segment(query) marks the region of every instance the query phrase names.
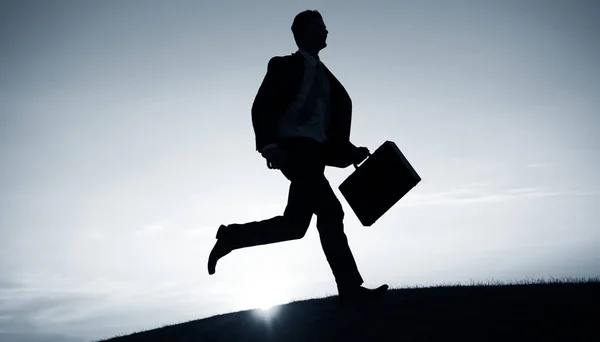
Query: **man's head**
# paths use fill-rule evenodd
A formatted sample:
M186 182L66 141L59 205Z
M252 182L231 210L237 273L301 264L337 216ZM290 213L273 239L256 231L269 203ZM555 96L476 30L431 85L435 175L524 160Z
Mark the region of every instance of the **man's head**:
M328 32L322 18L321 14L315 10L307 10L300 13L295 17L291 28L298 47L312 53L317 53L327 46L326 40Z

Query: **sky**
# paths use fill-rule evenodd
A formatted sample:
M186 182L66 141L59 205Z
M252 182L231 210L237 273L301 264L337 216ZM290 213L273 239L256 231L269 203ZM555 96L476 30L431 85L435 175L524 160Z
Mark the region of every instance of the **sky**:
M289 183L279 171L270 169L255 148L250 109L271 57L297 51L290 28L294 15L306 9L319 9L329 30L328 45L319 56L349 92L353 102L352 143L374 150L387 140L395 142L423 180L371 227L362 226L337 188L354 169L327 168L326 175L345 209L345 231L367 288L386 283L393 287L565 277L595 277L600 275L599 137L600 117L600 3L596 1L513 0L343 1L220 0L216 1L1 1L0 7L0 340L41 341L89 341L259 306L337 294L334 279L321 249L314 219L304 239L235 251L218 262L216 275L209 276L205 267L218 225L263 220L283 213Z

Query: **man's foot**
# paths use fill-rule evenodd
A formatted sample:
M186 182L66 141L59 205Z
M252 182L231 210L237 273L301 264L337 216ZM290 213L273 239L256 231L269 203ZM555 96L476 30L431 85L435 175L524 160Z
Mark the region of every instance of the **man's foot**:
M215 274L216 265L218 260L224 256L230 253L232 250L231 246L224 240L218 240L210 253L208 261L208 271L209 275Z
M377 299L381 297L385 294L389 287L386 283L374 289L369 289L362 286L358 286L350 288L338 288L340 301L345 302L362 302Z

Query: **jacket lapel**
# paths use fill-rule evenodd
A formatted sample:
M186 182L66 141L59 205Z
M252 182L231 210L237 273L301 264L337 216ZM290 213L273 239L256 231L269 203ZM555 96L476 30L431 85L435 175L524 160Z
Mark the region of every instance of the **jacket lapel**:
M352 109L352 105L350 97L345 89L324 63L322 64L328 79L330 87L330 119L327 131L328 140L325 147L326 151L326 165L344 168L352 164L351 154L354 147L349 141L351 124ZM301 53L296 52L289 56L287 67L282 77L290 78L281 84L289 83L289 88L285 91L286 105L288 105L297 94L304 78L304 58Z

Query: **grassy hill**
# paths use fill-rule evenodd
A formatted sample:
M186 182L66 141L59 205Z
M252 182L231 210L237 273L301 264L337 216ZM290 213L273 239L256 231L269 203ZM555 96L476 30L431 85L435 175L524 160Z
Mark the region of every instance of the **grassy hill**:
M423 288L391 289L383 300L366 304L343 305L334 297L293 302L275 307L268 311L250 310L215 316L105 340L113 342L154 341L184 342L188 341L404 341L600 341L600 278L584 280L522 282L511 284L494 284L454 285Z

